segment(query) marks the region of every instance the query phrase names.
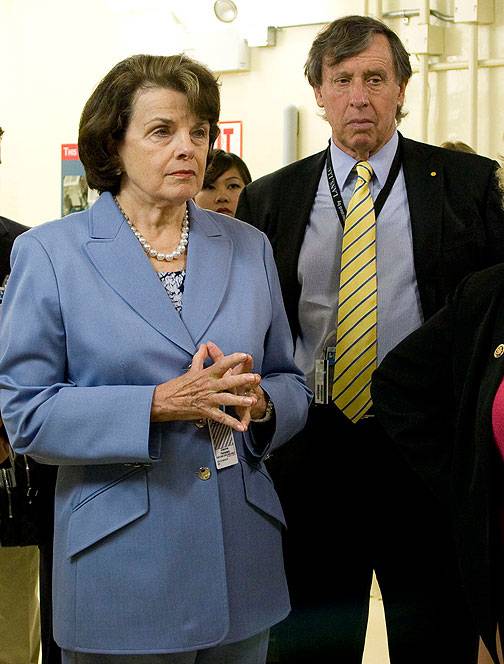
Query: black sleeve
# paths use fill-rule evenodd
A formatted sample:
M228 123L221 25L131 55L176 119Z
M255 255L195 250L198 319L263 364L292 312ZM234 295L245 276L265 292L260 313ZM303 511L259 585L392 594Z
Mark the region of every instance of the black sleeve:
M239 199L235 217L239 219L248 223L250 223L251 214L248 197L247 186L241 192Z
M409 336L387 355L373 375L371 392L376 416L394 442L409 465L421 476L440 498L444 500L449 487L448 476L454 440L455 399L451 362L451 357L454 304L449 304Z

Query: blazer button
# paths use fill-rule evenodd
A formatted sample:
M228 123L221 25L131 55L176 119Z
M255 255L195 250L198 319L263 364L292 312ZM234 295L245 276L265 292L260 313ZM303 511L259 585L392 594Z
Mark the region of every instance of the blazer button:
M496 348L494 352L494 357L496 358L500 358L504 353L504 344L500 343Z
M199 479L203 480L207 481L206 480L210 479L211 475L211 470L207 467L200 467L198 471L198 475Z
M194 423L196 427L196 428L200 429L204 428L207 424L207 421L204 419L199 419L201 420L196 420Z

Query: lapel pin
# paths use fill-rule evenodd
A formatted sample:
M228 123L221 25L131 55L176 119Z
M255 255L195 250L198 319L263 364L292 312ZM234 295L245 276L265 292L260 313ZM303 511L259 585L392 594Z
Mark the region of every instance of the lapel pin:
M494 351L494 357L496 358L500 358L503 354L504 356L504 344L502 343L498 345Z
M433 177L435 177L437 174L437 172L435 171L433 171L429 174Z

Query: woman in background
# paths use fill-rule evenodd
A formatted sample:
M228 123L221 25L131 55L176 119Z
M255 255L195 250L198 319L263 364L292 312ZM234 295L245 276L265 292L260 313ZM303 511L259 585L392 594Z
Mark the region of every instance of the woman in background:
M102 80L83 109L79 132L79 151L89 186L102 194L91 208L27 231L13 246L13 265L0 323L0 369L1 409L9 438L18 451L59 466L56 494L54 561L54 623L56 640L63 648L63 664L261 664L266 658L269 628L285 617L290 609L280 541L284 522L279 500L262 460L268 452L290 439L304 425L310 395L293 360L293 348L271 249L266 237L251 226L196 207L192 200L202 186L207 154L218 133L219 91L214 75L202 65L182 55L168 57L140 55L119 62Z
M469 145L462 141L446 141L442 143L441 142L440 147L451 150L464 152L469 153L476 154L476 151Z
M194 198L200 207L235 217L239 197L242 190L252 179L248 168L243 160L238 155L219 149L211 151L209 156L202 189Z

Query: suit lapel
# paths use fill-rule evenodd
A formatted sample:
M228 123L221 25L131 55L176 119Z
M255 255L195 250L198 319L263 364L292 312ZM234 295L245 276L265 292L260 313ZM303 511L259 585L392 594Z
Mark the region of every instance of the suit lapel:
M301 288L298 277L298 268L299 256L307 227L310 221L310 216L326 159L326 150L323 151L294 164L282 182L282 190L278 201L271 201L271 208L278 210L277 224L271 229L265 229L272 244L281 284L284 301L292 333L295 338L299 331L298 307Z
M444 168L429 147L404 138L400 135L402 154L402 163L411 220L414 259L417 281L425 317L432 315L434 306L434 278L438 271L441 248Z
M216 314L225 295L229 281L233 251L231 239L222 232L223 225L216 222L209 213L197 207L193 202L189 200L190 228L188 251L186 279L184 288L183 305L181 317L196 345L200 342Z
M277 237L273 238L278 248L278 255L289 257L290 265L289 273L297 273L299 254L305 234L306 228L309 223L311 210L314 203L326 157L326 149L298 163L297 168L292 170L289 179L282 191L283 198L279 206L280 213L279 222L276 232Z
M90 234L91 238L85 244L85 250L91 261L102 277L119 296L126 302L148 323L165 337L192 355L195 351L195 344L186 326L169 300L165 290L146 255L116 206L110 194L104 193L89 211Z

